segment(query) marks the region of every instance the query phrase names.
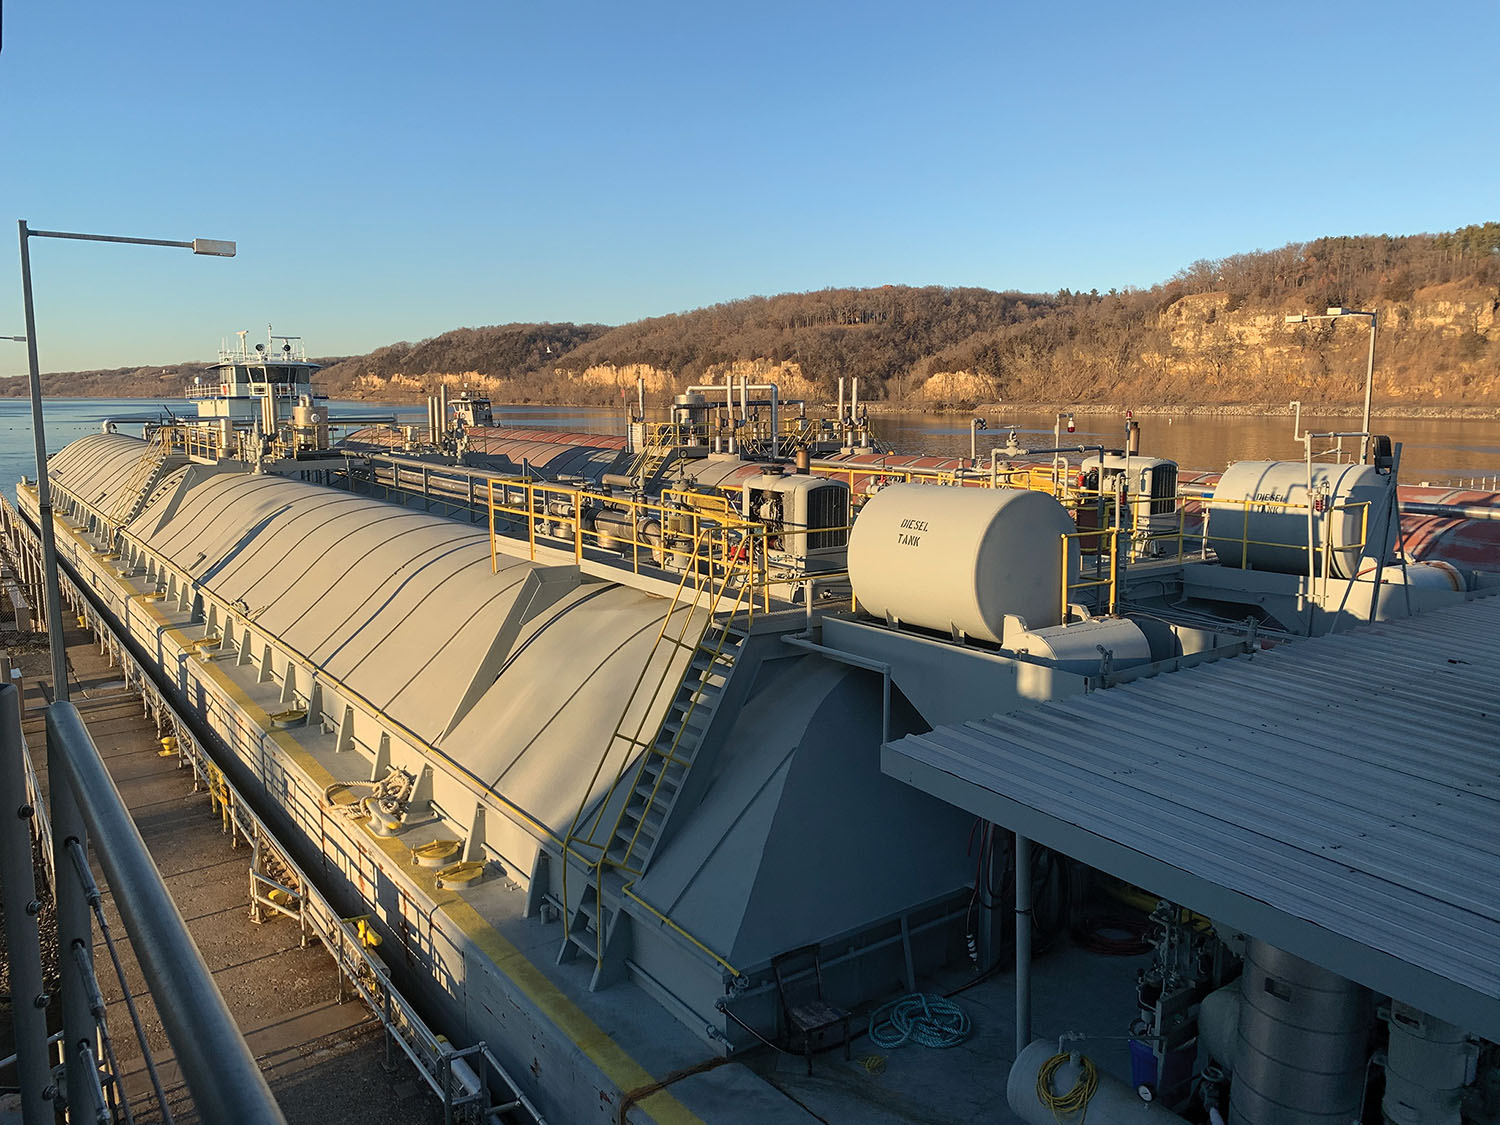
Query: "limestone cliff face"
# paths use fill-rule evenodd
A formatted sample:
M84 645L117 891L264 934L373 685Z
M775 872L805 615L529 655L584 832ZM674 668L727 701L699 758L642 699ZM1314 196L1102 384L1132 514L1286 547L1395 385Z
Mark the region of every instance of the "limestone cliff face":
M1239 307L1228 293L1204 293L1182 297L1165 308L1121 379L1126 397L1152 373L1170 388L1165 397L1205 402L1274 401L1294 397L1313 402L1351 402L1362 395L1369 340L1367 322L1361 319L1286 324L1287 313L1318 310ZM1500 403L1500 294L1441 286L1416 290L1409 301L1374 304L1378 322L1374 387L1376 398L1413 404Z
M823 394L812 380L806 377L800 364L790 360L778 362L764 358L709 365L700 380L704 384L722 383L727 375L736 384L743 378L749 383L776 383L781 399L803 399L822 402Z
M675 378L672 373L651 365L637 364L603 364L591 366L574 375L562 369L556 369L553 374L560 378L572 379L585 388L603 388L634 393L638 380L644 380L647 393L660 394L675 387Z
M384 392L399 393L409 397L415 393L436 393L438 386L443 383L454 389L468 388L493 395L511 386L511 381L470 371L457 373L445 373L433 372L414 375L399 372L386 377L371 373L360 376L355 380L355 387L361 391L377 394Z
M931 403L954 402L996 402L1000 396L997 379L970 370L936 372L923 382L916 393L924 400Z

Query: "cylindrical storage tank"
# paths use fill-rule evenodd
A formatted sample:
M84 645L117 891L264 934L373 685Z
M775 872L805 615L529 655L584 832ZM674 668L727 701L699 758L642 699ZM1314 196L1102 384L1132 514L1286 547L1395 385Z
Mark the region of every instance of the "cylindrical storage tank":
M1414 562L1404 566L1387 564L1381 576L1382 582L1392 585L1404 585L1417 589L1431 589L1462 593L1466 591L1468 584L1463 574L1455 566L1439 560L1418 563ZM1362 577L1372 576L1375 564L1367 564Z
M1464 1086L1472 1079L1471 1068L1477 1052L1463 1029L1430 1016L1404 1003L1393 1002L1387 1018L1390 1034L1386 1066L1386 1088L1382 1104L1383 1115L1394 1125L1460 1125Z
M1200 1004L1198 1020L1198 1040L1210 1058L1233 1070L1237 1053L1238 1037L1238 1026L1243 999L1239 981L1236 981L1204 996Z
M1248 941L1241 987L1242 997L1230 1103L1230 1125L1345 1125L1357 1117L1363 1096L1373 1009L1369 992L1357 984L1256 939Z
M1077 530L1062 505L1045 493L1008 489L988 490L905 484L884 488L865 503L851 531L847 565L858 602L871 614L946 633L956 627L969 637L999 643L1006 614L1022 617L1032 629L1060 624L1064 537ZM1066 540L1067 575L1075 580L1079 569L1077 539Z
M680 425L701 423L706 417L708 406L707 400L703 394L695 391L675 396L673 407L673 421Z
M1061 670L1082 675L1099 675L1107 651L1112 671L1149 664L1152 658L1151 646L1144 632L1132 621L1121 618L1094 618L1089 620L1029 631L1005 638L1006 649L1042 660Z
M1117 1078L1097 1070L1097 1087L1080 1118L1092 1125L1181 1125L1183 1119L1158 1103L1144 1101L1134 1089ZM1056 1041L1036 1040L1021 1052L1010 1070L1007 1085L1007 1101L1012 1110L1028 1125L1057 1125L1057 1121L1074 1119L1069 1113L1045 1105L1038 1092L1038 1078L1043 1067L1058 1053ZM1073 1055L1054 1069L1047 1087L1052 1095L1065 1095L1078 1083L1081 1066Z
M1233 463L1221 477L1209 506L1208 541L1222 565L1293 574L1308 574L1308 470L1305 461L1256 461ZM1314 462L1311 474L1314 509L1321 502L1325 510L1315 513L1315 572L1321 573L1325 543L1333 546L1331 573L1340 578L1355 577L1365 559L1392 558L1395 528L1389 514L1391 476L1364 464L1344 465Z

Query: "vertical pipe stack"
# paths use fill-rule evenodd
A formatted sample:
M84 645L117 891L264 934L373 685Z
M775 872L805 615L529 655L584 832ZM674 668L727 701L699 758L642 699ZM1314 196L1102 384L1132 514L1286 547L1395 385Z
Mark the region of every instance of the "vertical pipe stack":
M1032 842L1018 833L1015 837L1015 963L1016 967L1015 1004L1016 1035L1015 1048L1017 1061L1031 1041L1031 963L1032 941L1032 889L1030 876L1032 861Z
M1357 1118L1363 1097L1373 1009L1369 992L1361 986L1256 939L1249 940L1241 982L1242 996L1230 1107L1230 1125L1344 1125Z
M1390 1028L1386 1067L1386 1087L1382 1107L1386 1119L1396 1125L1460 1125L1463 1089L1469 1080L1477 1052L1463 1029L1430 1016L1406 1004L1394 1001L1386 1018Z

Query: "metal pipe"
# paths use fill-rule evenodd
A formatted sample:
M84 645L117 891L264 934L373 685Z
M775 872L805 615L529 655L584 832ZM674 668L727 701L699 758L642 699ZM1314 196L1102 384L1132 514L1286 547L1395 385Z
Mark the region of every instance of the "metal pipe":
M855 667L881 674L883 678L882 746L890 740L890 692L891 666L887 664L813 642L806 635L792 635L782 637L783 643Z
M1362 437L1361 454L1361 463L1367 462L1370 445L1370 432L1374 364L1377 329L1377 315L1373 310L1369 313L1370 325L1370 335L1367 364L1367 374L1364 398L1362 427L1366 434Z
M779 411L779 387L774 382L769 385L771 396L771 459L773 463L780 460Z
M77 793L76 809L99 841L96 852L108 878L157 1006L200 1115L206 1120L285 1125L284 1119L162 880L76 708L62 702L47 709L47 731L53 793ZM61 922L64 889L77 881L63 878L59 882L59 917ZM80 887L75 893L86 912ZM71 834L58 827L59 839ZM70 1074L70 1097L76 1086Z
M1032 1033L1031 978L1032 922L1031 863L1032 847L1030 839L1017 833L1015 839L1015 954L1016 974L1015 997L1015 1058L1019 1060L1021 1053L1031 1043Z
M66 1086L69 1106L87 1105L90 1095L90 1081L74 1062L79 1047L93 1041L94 1025L86 987L76 971L65 960L61 967L61 998L65 1048L62 1057L70 1062L66 1069ZM49 710L47 745L50 814L53 830L54 848L66 848L72 840L86 853L88 838L83 817L72 785L60 782L66 775L63 749L52 733L49 711L71 704L55 702ZM90 949L92 945L92 920L84 886L54 854L56 915L59 945L66 950L79 940Z
M845 377L840 375L838 390L838 421L841 428L846 425L846 420L844 412L845 390Z
M1458 519L1466 519L1488 521L1500 521L1500 508L1469 505L1455 505L1402 501L1400 505L1401 511L1406 514L1430 515Z
M31 234L25 221L19 220L19 233L25 329L27 343L32 420L37 471L37 495L45 592L46 626L49 638L54 700L68 700L67 660L64 643L57 563L57 556L48 471L29 253L29 238Z
M36 811L28 803L19 691L10 683L0 685L0 889L3 895L12 1003L12 1023L15 1040L23 1120L29 1123L52 1119L49 1101L56 1092L51 1080L46 1022L47 997L44 992L37 921L39 909L33 868L30 822Z
M1372 1010L1371 996L1365 988L1252 937L1248 942L1241 984L1242 995L1228 1120L1234 1125L1270 1125L1290 1121L1355 1121L1363 1098Z

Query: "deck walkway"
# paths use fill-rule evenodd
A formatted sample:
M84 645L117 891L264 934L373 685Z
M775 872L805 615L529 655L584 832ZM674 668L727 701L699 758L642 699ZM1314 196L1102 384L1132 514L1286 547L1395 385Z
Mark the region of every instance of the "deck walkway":
M155 722L143 716L141 701L84 632L69 630L70 698L79 709L219 988L239 1024L290 1125L398 1125L442 1121L442 1108L403 1056L388 1072L381 1026L359 1002L339 999L333 959L316 942L300 948L298 926L289 919L273 916L257 926L248 920L250 847L232 845L204 790L195 791L190 771L179 769L177 757L160 757ZM198 1121L98 863L94 864L112 931L120 940L122 959L176 1121L182 1125ZM97 974L109 1012L109 1026L136 1121L144 1125L160 1118L107 949L95 933ZM44 709L51 696L46 650L32 641L11 654L25 674L23 727L45 787ZM0 634L0 647L16 633Z

